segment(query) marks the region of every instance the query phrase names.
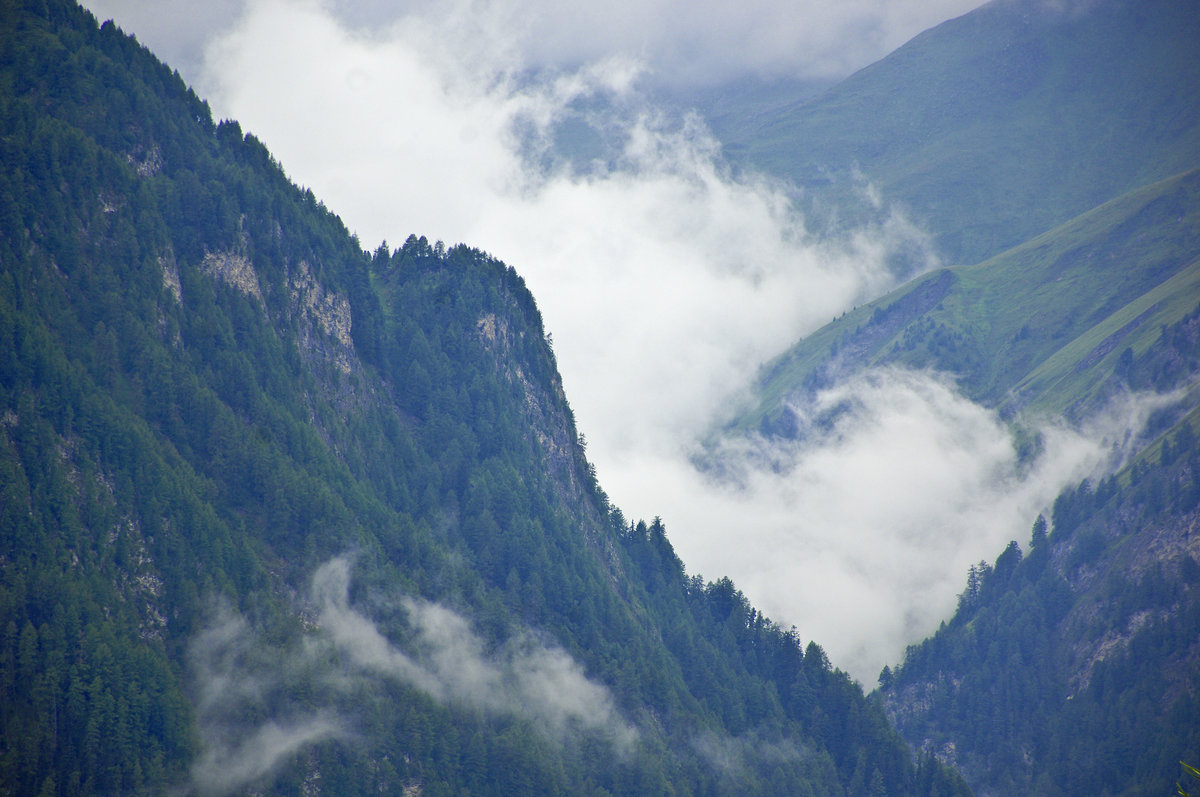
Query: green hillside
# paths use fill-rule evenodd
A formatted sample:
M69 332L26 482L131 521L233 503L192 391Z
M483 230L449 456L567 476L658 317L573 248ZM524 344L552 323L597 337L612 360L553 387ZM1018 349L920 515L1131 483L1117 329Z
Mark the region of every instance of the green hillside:
M1176 400L1153 417L1135 458L1117 475L1073 486L1056 499L1048 522L1035 523L1032 538L1015 541L993 562L972 566L956 612L932 638L909 648L901 665L883 672L878 694L910 744L959 768L978 795L1169 794L1182 774L1178 763L1200 756L1199 714L1200 538L1194 533L1200 514L1200 392L1200 173L1193 170L1118 198L983 264L938 270L828 325L775 362L764 379L761 403L739 428L786 436L804 434L788 405L861 369L888 365L937 369L953 375L963 393L1020 421L1023 416L1084 418L1119 393L1178 391Z
M859 171L933 236L947 264L976 263L996 255L1117 196L1200 165L1200 9L1194 2L1166 0L1055 4L1029 0L999 0L928 31L813 100L802 100L755 117L754 123L713 114L710 120L732 159L790 179L819 204L836 203L842 216L854 198L853 171Z
M1086 482L1058 497L1049 522L1038 517L1030 541L1015 542L994 562L972 567L956 613L931 639L909 648L902 666L884 672L880 692L894 720L913 743L961 767L978 794L1099 794L1132 795L1171 794L1186 775L1178 762L1195 760L1200 748L1200 654L1200 539L1193 533L1200 504L1200 448L1195 443L1200 411L1194 411L1123 473L1095 484ZM1193 369L1200 354L1196 315L1170 334L1187 340Z
M928 756L915 757L873 702L812 643L762 617L726 578L707 583L684 572L659 522L628 522L602 492L584 455L535 303L516 271L479 250L416 238L368 254L311 192L294 187L263 145L230 121L214 124L207 105L137 42L64 0L33 0L0 6L0 792L44 795L121 794L966 794L961 778Z
M826 325L766 366L752 405L722 432L796 438L808 433L794 407L857 372L882 365L935 370L952 376L961 392L1020 426L1029 418L1081 420L1123 393L1176 391L1173 403L1153 416L1133 458L1119 474L1065 490L1030 535L970 569L956 614L930 639L910 647L902 663L881 673L878 695L910 744L959 768L978 795L1150 795L1174 793L1184 762L1200 759L1198 632L1200 539L1194 534L1200 505L1200 393L1200 124L1200 5L1166 1L1074 4L997 2L933 29L812 101L779 112L752 132L729 128L733 156L790 177L819 205L853 198L847 168L855 166L932 233L946 258L957 265L932 271Z
M1007 412L1030 411L1073 416L1098 407L1124 384L1136 389L1172 387L1161 380L1122 381L1134 364L1148 356L1164 328L1193 312L1200 302L1200 171L1194 170L1126 194L984 263L938 270L843 316L794 346L764 370L757 407L739 418L737 427L786 434L789 426L787 402L861 369L882 364L937 369L954 375L965 396Z

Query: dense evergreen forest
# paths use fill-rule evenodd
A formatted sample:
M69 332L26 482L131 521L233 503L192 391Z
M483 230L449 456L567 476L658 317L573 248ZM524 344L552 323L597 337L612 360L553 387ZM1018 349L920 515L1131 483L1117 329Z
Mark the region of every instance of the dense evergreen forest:
M902 666L882 674L881 693L904 734L960 765L980 794L1169 794L1183 775L1178 762L1194 760L1200 747L1200 543L1193 531L1200 514L1200 457L1193 414L1121 474L1093 484L1086 481L1057 498L1050 521L1039 515L1025 544L1014 541L993 563L972 566L955 615L932 639L910 648Z
M263 145L231 121L213 122L208 106L135 40L65 0L5 0L0 18L0 792L31 795L241 793L956 795L969 793L957 772L906 746L876 700L829 663L819 645L762 617L730 581L686 574L659 521L631 522L610 505L586 460L536 305L516 271L479 250L413 238L367 251L311 192L294 186Z

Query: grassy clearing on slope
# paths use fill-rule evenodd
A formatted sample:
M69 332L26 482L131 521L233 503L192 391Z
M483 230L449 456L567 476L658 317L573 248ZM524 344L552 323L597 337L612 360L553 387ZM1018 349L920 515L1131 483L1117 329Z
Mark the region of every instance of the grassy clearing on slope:
M889 364L913 368L931 368L955 375L965 395L988 405L1014 410L1026 407L1055 412L1091 404L1126 348L1142 355L1164 326L1183 318L1200 300L1200 170L1194 170L1129 193L981 264L934 271L875 301L843 315L792 348L764 369L757 405L730 426L738 431L770 427L788 399L831 384L833 380L870 366Z

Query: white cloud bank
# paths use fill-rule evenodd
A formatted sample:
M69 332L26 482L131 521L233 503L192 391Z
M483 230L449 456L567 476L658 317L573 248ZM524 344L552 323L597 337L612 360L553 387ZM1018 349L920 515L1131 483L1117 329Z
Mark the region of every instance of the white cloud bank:
M724 442L723 462L737 477L720 483L670 459L649 457L631 470L628 488L639 491L638 501L659 500L679 510L667 531L686 561L710 576L728 574L764 612L823 645L832 661L871 688L884 664L898 664L906 646L933 633L953 612L970 564L995 558L1010 539L1027 551L1031 523L1068 484L1108 474L1121 462L1152 411L1173 401L1171 396L1126 396L1077 429L1052 421L1029 422L1042 439L1042 454L1020 463L1010 429L992 412L963 398L946 377L931 373L887 369L865 372L817 395L811 406L795 407L809 435L799 442L770 442L759 438Z

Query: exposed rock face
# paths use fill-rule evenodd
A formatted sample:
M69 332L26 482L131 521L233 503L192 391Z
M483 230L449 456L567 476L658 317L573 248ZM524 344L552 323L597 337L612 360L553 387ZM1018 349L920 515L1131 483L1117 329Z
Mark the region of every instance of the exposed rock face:
M353 367L354 349L351 335L352 317L349 300L343 295L326 290L316 279L308 262L301 261L295 273L289 275L288 281L292 316L301 322L302 346L308 352L320 351L342 374L349 374ZM318 331L324 340L318 340Z
M126 161L140 177L148 178L160 173L164 163L161 151L157 144L153 144L147 149L139 149L136 154L132 153L127 154Z
M158 261L159 265L162 270L162 279L164 288L171 294L177 303L181 303L182 299L182 290L180 277L176 261L172 253L167 256L159 256Z
M243 255L230 251L206 254L200 265L202 272L227 284L247 295L255 298L261 302L263 298L257 274L249 260Z

